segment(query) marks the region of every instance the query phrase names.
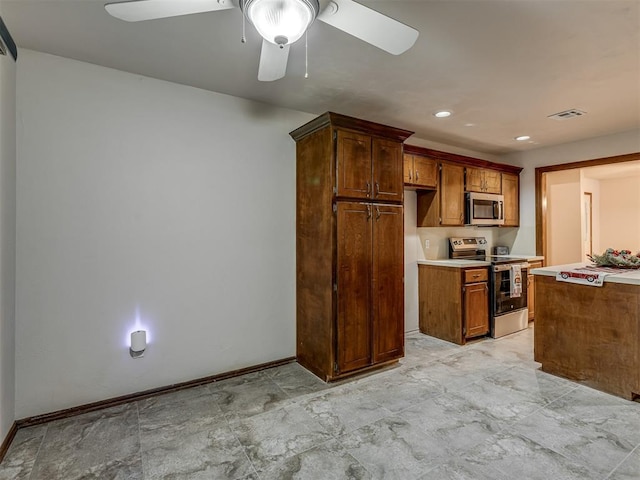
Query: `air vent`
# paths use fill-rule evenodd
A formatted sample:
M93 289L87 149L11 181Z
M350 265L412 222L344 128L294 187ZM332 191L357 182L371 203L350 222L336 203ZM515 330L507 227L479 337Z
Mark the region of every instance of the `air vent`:
M579 117L584 115L588 113L577 109L568 110L553 114L547 117L556 120L565 120L570 118Z

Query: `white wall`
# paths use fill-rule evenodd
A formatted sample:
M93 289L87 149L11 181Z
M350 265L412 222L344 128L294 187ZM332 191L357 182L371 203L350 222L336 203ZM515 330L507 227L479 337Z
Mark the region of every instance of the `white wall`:
M287 134L314 116L39 53L23 50L18 67L18 145L16 418L29 416L249 366L295 355L295 143ZM140 325L148 330L149 346L143 359L132 360L128 354L127 335Z
M581 178L579 170L568 170L566 171L552 172L546 175L547 205L547 244L546 261L550 264L563 264L574 263L582 261L582 201Z
M0 57L0 443L4 439L14 421L15 405L15 249L16 227L16 126L15 118L16 98L15 94L16 82L16 65L10 54Z
M449 239L452 237L483 237L487 240L486 253L490 254L493 247L498 245L511 247L510 241L508 237L508 233L515 229L510 227L506 228L502 227L480 227L466 226L464 227L422 227L417 229L419 246L420 259L437 259L448 258L449 254ZM429 248L425 247L428 240Z
M419 327L418 294L418 271L417 260L425 258L420 248L420 239L418 235L417 222L417 201L415 191L404 190L404 233L405 237L404 246L405 276L405 331L410 332L417 331Z
M625 132L559 145L506 155L501 158L501 162L513 164L523 167L520 177L520 226L513 245L513 252L535 253L535 168L555 164L560 164L639 152L640 148L640 131L634 130Z
M623 178L600 180L600 210L602 214L600 218L600 244L602 248L593 251L600 253L605 249L610 247L616 249L628 249L635 253L640 252L640 176L631 176Z

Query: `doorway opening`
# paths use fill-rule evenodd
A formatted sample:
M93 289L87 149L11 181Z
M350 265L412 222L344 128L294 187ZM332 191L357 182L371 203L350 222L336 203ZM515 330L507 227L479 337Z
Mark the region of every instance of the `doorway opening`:
M640 152L630 154L535 168L536 219L536 253L545 257L545 265L587 262L587 254L597 253L609 247L621 249L626 247L634 252L640 250L640 226L637 220L640 209L640 191L637 187L640 180Z

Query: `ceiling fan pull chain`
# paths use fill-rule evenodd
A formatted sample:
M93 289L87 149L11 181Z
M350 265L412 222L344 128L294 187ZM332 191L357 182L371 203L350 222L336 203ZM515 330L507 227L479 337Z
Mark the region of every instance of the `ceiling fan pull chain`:
M245 16L243 11L242 14L242 34L241 43L246 43L245 28Z
M306 79L309 77L308 72L308 31L309 30L305 31L305 73L304 78Z

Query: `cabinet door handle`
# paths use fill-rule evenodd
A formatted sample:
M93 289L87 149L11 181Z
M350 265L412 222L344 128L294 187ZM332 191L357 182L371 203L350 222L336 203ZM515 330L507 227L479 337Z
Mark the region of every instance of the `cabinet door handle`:
M371 190L371 185L368 181L366 184L366 195L369 196L370 196Z
M417 169L415 172L416 181L420 180L419 179L419 172Z
M380 192L380 187L378 182L375 182L375 195L378 196Z
M480 277L480 274L474 274L473 277L474 278Z
M371 209L370 205L368 205L366 206L367 210L367 219L370 219L371 217Z
M409 180L411 183L412 179L412 173L410 169L409 171Z
M378 220L380 218L381 214L379 209L380 208L376 206L375 209L376 207L376 220Z

